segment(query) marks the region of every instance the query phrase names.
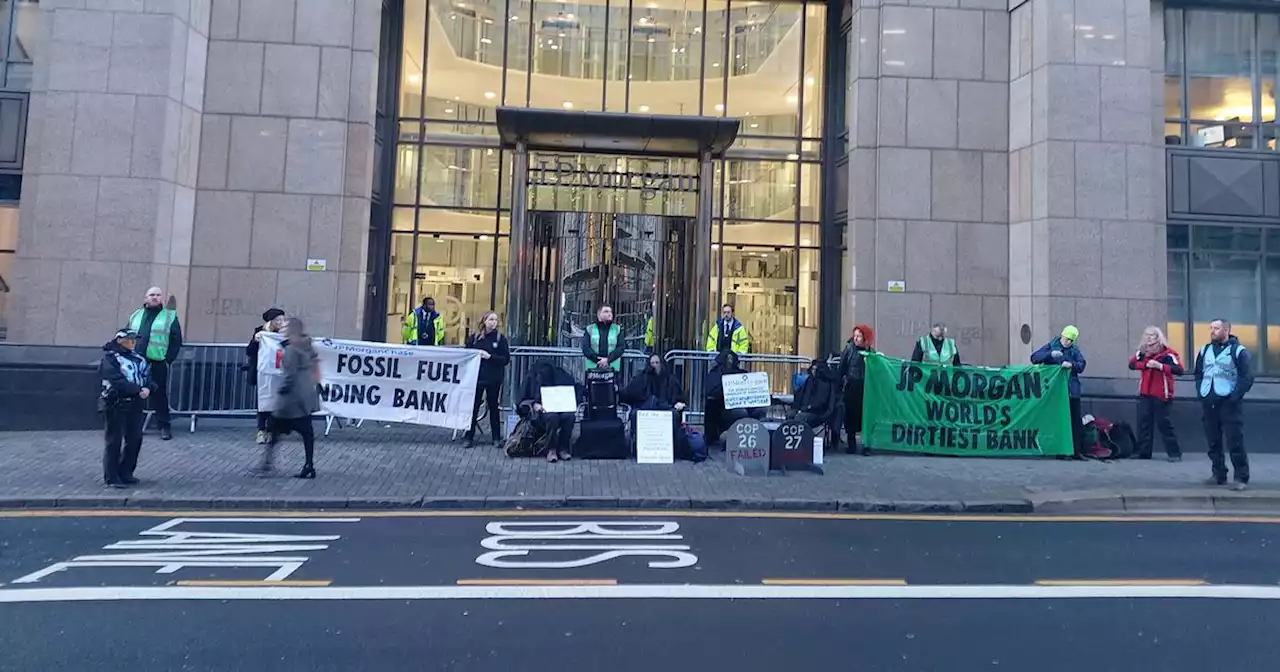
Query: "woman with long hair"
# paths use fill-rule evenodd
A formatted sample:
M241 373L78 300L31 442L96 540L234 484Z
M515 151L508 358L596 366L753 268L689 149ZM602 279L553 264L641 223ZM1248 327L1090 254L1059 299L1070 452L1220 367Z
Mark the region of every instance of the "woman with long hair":
M1168 460L1172 462L1181 461L1181 453L1173 426L1169 418L1169 412L1174 394L1175 376L1184 373L1184 363L1178 352L1170 347L1163 331L1155 326L1149 326L1143 331L1135 355L1130 358L1129 368L1141 372L1138 402L1138 430L1136 451L1139 459L1150 459L1153 451L1154 429L1158 429L1164 441Z
M258 363L262 333L278 333L285 323L285 314L283 310L276 308L271 308L264 312L262 316L264 323L255 327L253 334L246 347L248 382L254 394L255 404L257 403ZM260 445L267 443L268 433L268 425L272 412L259 409L256 415L257 426L256 443Z
M315 479L314 457L315 439L312 416L320 407L318 384L319 380L318 357L302 321L294 316L286 320L281 332L284 338L280 369L282 378L270 424L269 440L264 448L261 461L255 471L260 475L271 475L274 471L275 450L280 436L292 432L297 432L304 442L305 463L297 478Z
M865 387L865 354L873 352L874 330L869 326L860 323L854 327L840 358L839 374L843 384L844 422L848 442L846 452L853 454L858 451L857 433L861 431L863 403Z
M478 414L483 400L486 406L492 441L495 446L500 446L502 442L500 423L499 404L505 371L510 358L508 340L499 330L499 320L495 311L486 311L482 317L480 323L480 330L468 339L466 347L479 350L481 354L481 360L474 400L471 428L466 435L466 448L474 447L474 436L478 421Z

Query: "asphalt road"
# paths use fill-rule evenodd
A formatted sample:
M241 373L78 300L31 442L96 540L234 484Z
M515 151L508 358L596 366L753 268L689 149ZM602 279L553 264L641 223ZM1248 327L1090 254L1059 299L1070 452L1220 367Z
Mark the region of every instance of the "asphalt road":
M958 672L973 670L1276 670L1280 649L1273 627L1280 619L1280 520L1066 522L1031 518L998 519L747 517L708 515L602 516L565 511L533 515L488 512L444 517L349 513L340 517L262 518L234 511L179 520L174 516L0 514L0 670L658 670L908 670ZM1240 587L1240 593L1208 595L1223 585Z

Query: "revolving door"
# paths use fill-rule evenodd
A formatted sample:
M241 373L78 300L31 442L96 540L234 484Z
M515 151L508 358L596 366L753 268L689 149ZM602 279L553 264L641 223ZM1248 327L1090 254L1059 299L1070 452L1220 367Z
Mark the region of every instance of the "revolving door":
M531 276L524 288L529 313L524 345L579 347L585 328L594 322L600 306L611 305L627 349L642 350L649 346L645 336L652 319L652 347L659 352L685 347L694 340L699 325L694 304L695 268L695 227L693 218L636 214L529 211L526 222L527 271Z

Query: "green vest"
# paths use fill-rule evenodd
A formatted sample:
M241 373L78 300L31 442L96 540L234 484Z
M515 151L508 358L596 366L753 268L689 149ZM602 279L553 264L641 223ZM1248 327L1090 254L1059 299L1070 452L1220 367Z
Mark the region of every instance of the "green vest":
M176 311L166 309L162 309L156 316L152 324L144 357L150 361L162 362L166 360L171 330L176 317ZM129 327L141 336L142 324L146 309L138 309L130 316Z
M620 328L615 324L610 326L607 335L607 342L606 351L611 352L615 349L620 335ZM589 339L588 344L592 346L599 341L599 332L597 324L590 324L586 330L586 337ZM592 369L597 367L597 362L593 360L584 358L585 369ZM610 362L610 366L616 371L620 371L620 359Z
M922 337L919 342L923 355L923 361L937 364L950 365L953 361L957 353L957 349L954 340L950 338L945 338L940 353L934 346L931 337L926 335Z

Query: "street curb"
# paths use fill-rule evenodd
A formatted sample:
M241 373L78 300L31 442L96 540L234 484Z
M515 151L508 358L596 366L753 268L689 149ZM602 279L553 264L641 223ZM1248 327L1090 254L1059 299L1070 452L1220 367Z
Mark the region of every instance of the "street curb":
M1123 493L1096 491L1037 493L1027 499L991 500L917 500L845 499L561 496L299 497L228 496L199 498L168 495L72 495L57 497L0 497L0 510L70 510L74 509L335 511L422 510L503 510L558 511L615 510L803 513L1000 514L1098 515L1109 514L1280 515L1280 491L1237 492L1201 491L1138 491Z

